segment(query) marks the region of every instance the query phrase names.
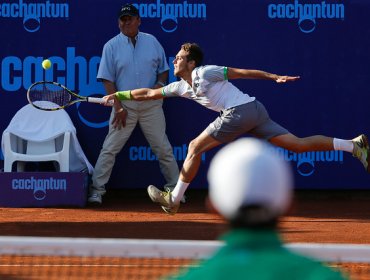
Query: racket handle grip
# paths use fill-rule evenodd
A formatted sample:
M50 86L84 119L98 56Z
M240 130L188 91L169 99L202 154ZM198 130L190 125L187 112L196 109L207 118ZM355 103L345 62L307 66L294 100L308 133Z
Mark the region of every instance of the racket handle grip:
M93 103L104 104L105 102L103 98L92 97L88 97L87 100L88 102ZM107 106L113 106L114 101L110 100L107 104Z

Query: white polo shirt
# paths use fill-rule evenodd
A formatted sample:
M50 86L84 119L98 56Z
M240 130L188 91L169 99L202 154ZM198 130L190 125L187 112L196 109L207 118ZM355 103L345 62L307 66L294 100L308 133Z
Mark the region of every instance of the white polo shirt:
M202 66L195 68L192 72L192 87L185 80L181 79L180 81L174 82L164 87L162 92L165 97L178 96L191 99L212 110L219 112L222 110L251 102L256 99L244 93L227 80L227 67L212 65L208 65L206 66Z

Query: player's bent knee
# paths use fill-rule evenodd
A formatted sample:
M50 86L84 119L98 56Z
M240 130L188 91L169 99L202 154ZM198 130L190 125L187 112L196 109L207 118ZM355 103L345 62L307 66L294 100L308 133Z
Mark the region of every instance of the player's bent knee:
M200 146L198 141L195 139L189 143L188 151L188 155L192 155L193 157L201 155L203 152L203 147Z

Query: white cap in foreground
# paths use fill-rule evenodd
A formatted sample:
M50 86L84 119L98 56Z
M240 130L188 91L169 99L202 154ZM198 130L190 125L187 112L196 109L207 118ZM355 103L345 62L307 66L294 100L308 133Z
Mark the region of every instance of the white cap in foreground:
M253 138L242 138L223 147L215 156L211 162L208 173L209 191L209 197L215 209L227 219L231 219L235 217L241 207L248 206L257 206L265 208L272 216L267 218L276 218L285 213L291 204L293 183L292 172L290 166L276 155L272 146L269 144Z

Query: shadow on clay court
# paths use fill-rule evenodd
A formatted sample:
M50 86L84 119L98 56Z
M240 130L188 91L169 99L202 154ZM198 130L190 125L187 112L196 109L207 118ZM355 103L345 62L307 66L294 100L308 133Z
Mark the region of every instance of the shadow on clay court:
M303 191L296 191L295 201L291 215L308 218L312 218L333 219L342 220L342 222L349 222L345 219L355 219L359 221L368 222L370 218L369 214L370 212L370 191L358 190L339 190L335 191L331 190L325 191Z
M108 190L101 207L73 208L1 208L0 215L0 235L83 237L127 238L152 239L166 239L213 240L226 230L226 224L218 215L209 212L206 204L207 190L188 190L187 195L187 202L181 205L179 213L173 216L167 215L160 209L159 205L152 202L147 195L145 189L139 190ZM357 229L363 231L370 218L370 192L311 192L299 191L296 195L294 205L291 212L283 220L282 233L288 234L292 241L309 240L315 235L324 240L331 238L329 227L335 226L333 230L345 229L350 233ZM302 238L302 234L306 234L309 237ZM345 241L353 241L349 236Z
M1 223L0 236L25 236L64 237L79 237L102 238L122 238L145 239L175 239L180 240L184 239L191 240L215 240L225 229L224 224L219 224L204 222L163 221L123 222L105 222L100 222L37 222Z

